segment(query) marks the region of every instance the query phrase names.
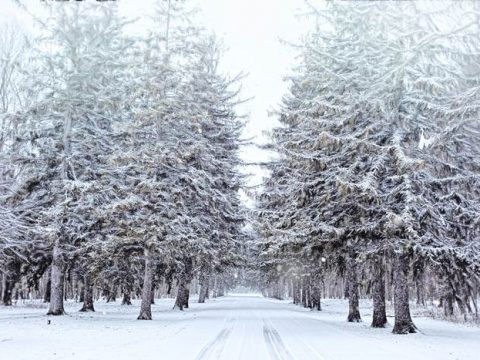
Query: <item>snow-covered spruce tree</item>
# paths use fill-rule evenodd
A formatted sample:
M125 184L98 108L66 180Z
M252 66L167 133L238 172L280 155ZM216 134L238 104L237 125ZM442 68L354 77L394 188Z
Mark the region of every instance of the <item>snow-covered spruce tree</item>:
M12 175L14 169L6 163L7 158L8 136L4 131L5 127L2 126L0 137L0 273L1 271L0 301L5 305L11 305L11 296L13 287L19 274L17 271L12 271L13 265L18 262L19 254L22 258L24 243L22 242L26 225L17 212L14 206L8 201L11 196L11 189L14 178ZM5 114L0 114L1 125L5 125L6 119Z
M123 241L130 246L136 244L145 249L145 271L140 319L151 319L150 311L153 268L157 265L167 264L175 268L178 285L177 307L182 308L187 304L189 283L194 273L194 266L208 260L203 258L216 256L217 248L230 246L230 234L225 230L236 229L238 200L238 178L232 169L236 166L236 145L234 141L239 132L239 126L229 104L231 96L223 80L216 73L216 50L214 44L202 39L197 28L191 25L185 27L181 20L185 13L181 3L175 3L175 8L165 2L160 2L154 21L170 28L151 34L147 39L143 64L137 70L136 77L141 85L137 90L136 99L132 106L132 116L119 126L119 149L111 157L123 179L127 179L127 183L118 183L117 198L111 205L112 220L116 229L112 241Z
M278 176L278 183L271 187L275 193L273 205L283 204L285 208L271 211L281 227L277 233L291 237L290 241L302 243L305 248L316 249L319 255L327 250L341 247L345 251L333 251L328 254L329 262L343 262L342 258L347 258L347 276L350 304L349 321L359 321L356 264L358 253L371 242L376 230L374 223L378 210L373 206L376 194L368 183L368 156L380 155L380 149L365 136L370 129L377 138L385 137L385 131L380 124L376 124L362 92L368 85L368 63L363 62L370 44L370 29L361 23L369 4L363 4L354 10L348 9L346 4L333 3L321 14L323 23L328 22L327 29L318 29L306 40L302 57L303 61L294 76L290 77L291 85L290 93L285 99L279 120L285 125L275 130L273 137L282 158L274 167L272 179ZM352 190L354 181L363 182Z
M66 261L75 256L83 236L88 236L90 242L97 240L93 234L100 223L94 212L95 207L104 200L101 185L109 175L103 156L110 151L109 138L113 114L119 105L126 64L124 64L126 43L121 38L122 22L117 19L115 8L97 3L88 5L82 4L55 4L49 8L49 17L39 24L42 34L35 57L34 85L39 95L39 100L16 118L17 142L14 146L20 155L15 161L28 163L31 176L35 178L29 189L29 196L42 197L43 204L38 214L38 222L43 228L42 239L52 246L51 284L52 288L49 314L59 315L64 313L63 304L64 272Z
M403 333L415 330L408 311L408 288L407 277L410 255L442 253L441 248L462 251L448 234L434 235L438 229L445 229L446 215L440 214L431 218L429 226L421 222L420 209L433 208L438 205L439 190L430 187L428 180L437 185L447 180L433 165L438 162L431 153L418 151L422 131L448 128L444 120L457 122L462 116L444 118L455 109L454 102L462 88L440 90L437 83L436 92L418 82L418 74L424 74L426 80L446 77L448 72L461 79L459 53L450 47L447 52L453 54L447 62L440 60L446 45L458 44L452 38L459 37L468 43L473 41L463 37L465 29L448 29L427 37L435 26L431 19L432 13L415 9L415 4L365 4L330 3L326 10L315 11L324 20L331 21L331 27L315 34L305 47L305 61L300 68L300 74L292 78L292 90L281 117L284 127L276 130L274 137L282 157L271 178L277 182L266 190L273 208L267 225L276 224L274 244L290 236L297 238L305 235L305 229L322 230L324 242L330 238L331 248L342 246L341 256L347 255L350 263L357 255L373 257L373 263L382 262L381 254L394 254L396 321L394 332ZM375 272L376 286L374 326L384 326L385 318L382 271ZM448 105L432 111L428 108L434 103L447 100ZM444 245L436 244L434 252L426 236L438 238ZM350 317L356 318L355 311L355 296L350 296ZM470 213L477 198L475 193L467 208ZM317 236L306 240L309 245L318 240ZM302 200L300 206L292 206L297 198ZM465 156L456 152L456 161ZM314 171L311 180L307 177L313 167ZM454 84L451 77L445 84ZM439 118L439 109L446 110Z
M471 11L472 3L457 7L452 4L445 4L436 13L414 3L397 3L379 10L385 20L381 25L388 36L383 39L389 50L384 52L384 64L390 69L372 82L371 99L382 95L382 115L388 118L394 133L388 144L390 168L381 181L387 218L385 233L395 245L394 273L395 277L395 333L415 332L408 310L408 289L407 278L410 256L428 258L433 264L440 261L471 258L475 267L475 248L478 236L478 225L473 219L478 217L478 192L472 190L478 182L478 162L472 160L479 152L474 140L478 127L478 101L474 95L465 102L465 96L476 94L478 87L478 76L465 75L465 69L475 68L478 31L476 13ZM465 256L465 248L471 249L470 256Z
M188 215L185 199L188 195L185 179L189 179L188 174L189 170L188 159L193 155L187 142L192 141L193 128L181 102L181 94L189 71L183 68L190 62L191 52L198 37L198 31L195 27L185 26L183 7L181 2L158 2L152 26L154 30L148 35L143 43L138 44L136 65L132 71L136 80L136 85L130 88L133 100L127 110L127 115L115 125L116 149L109 156L109 162L115 169L117 180L113 186L115 199L109 203L106 211L109 215L108 225L113 228L108 240L129 248L137 247L143 253L144 271L142 301L139 319L151 319L151 304L154 269L157 265L175 263L175 245L182 242L181 237L189 236Z
M393 130L386 141L374 144L381 145L386 156L381 164L379 182L380 203L384 208L385 214L381 221L386 249L394 252L395 322L394 333L415 332L408 310L408 286L407 279L410 257L429 257L434 263L448 253L458 255L463 251L457 240L462 237L471 247L478 232L478 226L470 218L478 208L478 193L469 190L477 181L478 167L467 154L475 154L478 150L473 143L472 130L477 129L478 106L474 105L467 108L458 106L458 100L463 94L475 92L477 85L473 78L468 85L463 82L463 69L471 67L474 52L471 47L476 43L475 35L471 33L474 20L468 26L458 26L459 21L451 21L451 26L447 28L443 24L446 16L465 19L467 12L448 5L438 13L417 7L414 3L394 3L391 7L375 7L371 12L378 12L380 19L386 19L377 26L385 36L377 36L375 42L387 50L382 51L383 62L374 62L382 72L372 73L371 86L364 91L369 97L373 108L378 108L386 126ZM443 142L439 152L426 148L424 134L442 134L450 139ZM464 199L463 203L457 203L453 212L449 199L453 192ZM464 222L459 227L469 229L467 233L458 229L459 218ZM466 162L474 168L464 168Z
M435 77L444 78L442 91L437 84L429 92L442 93L448 98L447 111L443 106L443 100L435 106L440 109L440 128L422 131L422 150L434 156L431 172L437 177L428 182L431 198L427 201L437 204L433 209L437 214L430 210L425 215L424 221L432 227L431 232L435 240L431 242L435 249L428 249L422 252L441 281L443 290L440 298L446 316L452 316L454 303L463 316L468 312L472 313L471 302L476 308L476 301L474 293L475 281L479 274L478 214L480 195L478 191L479 172L480 168L478 160L480 148L477 140L480 127L479 119L480 102L478 90L480 82L478 62L479 10L478 4L464 4L462 9L453 17L460 19L468 25L461 29L448 29L450 41L449 58L451 65L447 72L442 68L445 58L438 59L440 70L435 71ZM440 230L432 225L430 218L437 218L442 215L443 226ZM456 84L451 84L451 76L457 78Z
M146 92L137 97L137 103L132 110L132 115L117 125L116 134L118 149L109 155L109 162L114 165L117 175L117 183L113 185L115 197L106 210L108 214L107 226L113 230L106 240L115 243L116 247L136 249L143 253L144 263L144 275L141 311L138 319L151 319L151 298L153 271L157 258L168 262L172 257L169 247L164 245L168 237L173 237L176 229L179 225L178 215L182 210L180 199L182 188L178 178L186 169L181 162L182 153L177 143L181 136L178 126L169 116L174 110L176 84L181 80L165 65L155 66L155 72L145 73L136 78L146 87L138 89Z
M14 153L12 149L12 143L15 135L12 129L14 121L13 113L24 106L25 93L19 86L21 77L21 67L26 64L26 45L24 35L19 24L13 20L5 20L0 26L0 220L1 224L0 237L0 268L2 285L0 285L1 295L1 301L6 305L10 305L13 287L20 276L20 264L28 255L28 237L33 235L33 227L29 227L30 219L26 210L32 205L27 202L14 201L16 183L22 172L22 166L12 164L9 159Z
M197 46L197 59L191 66L181 101L184 105L184 117L190 119L193 131L190 146L193 153L189 163L189 174L194 182L189 186L193 191L187 207L190 219L195 221L192 225L195 233L190 243L187 257L195 257L195 267L201 271L203 286L207 286L209 273L215 269L221 272L224 267L235 263L236 253L243 238L242 229L244 217L238 194L240 179L238 172L239 159L238 154L239 140L242 123L236 114L234 108L238 101L238 92L231 87L237 84L238 78L228 79L221 75L218 68L220 54L216 40L207 36ZM203 289L203 296L207 295Z

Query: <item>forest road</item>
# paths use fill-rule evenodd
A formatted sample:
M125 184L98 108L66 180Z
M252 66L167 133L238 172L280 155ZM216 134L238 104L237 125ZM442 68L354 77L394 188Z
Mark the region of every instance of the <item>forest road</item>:
M300 339L294 334L302 332L303 321L293 321L298 317L308 322L312 320L305 317L305 311L297 311L298 309L290 304L256 296L229 296L223 298L215 299L216 306L212 305L215 311L210 314L215 316L219 321L223 321L223 325L201 349L195 360L220 359L260 359L283 360L330 360L327 356L323 356L320 351L305 344L305 340ZM204 316L203 311L199 311L199 318ZM283 327L280 331L278 326ZM209 311L205 309L205 314Z
M129 360L133 359L160 360L344 360L352 359L359 360L477 360L480 352L480 328L436 320L421 316L415 317L415 322L422 333L406 335L392 335L392 323L386 329L374 329L370 327L372 309L369 302L361 301L362 323L347 323L346 318L349 304L344 300L326 298L323 302L324 311L317 312L294 305L289 301L281 301L253 295L232 295L209 300L203 304L198 304L193 296L190 302L190 308L183 311L171 311L173 299L157 299L152 307L153 321L137 321L139 301L135 300L133 306L123 306L118 303L95 302L95 313L79 313L79 303L66 302L67 316L53 317L46 316L47 307L36 303L0 308L0 358L20 360L89 360L104 359Z
M362 323L347 323L346 318L348 309L341 300L326 300L324 311L312 311L292 304L288 301L282 301L256 296L233 295L210 300L205 304L197 304L189 310L197 312L197 319L191 323L187 332L182 335L191 340L195 333L200 345L195 355L189 357L186 352L182 359L204 360L208 359L283 360L312 360L379 359L402 360L429 359L473 360L480 349L480 330L442 321L425 318L415 318L423 332L406 336L392 334L392 323L384 329L370 328L371 308L361 310L364 316Z

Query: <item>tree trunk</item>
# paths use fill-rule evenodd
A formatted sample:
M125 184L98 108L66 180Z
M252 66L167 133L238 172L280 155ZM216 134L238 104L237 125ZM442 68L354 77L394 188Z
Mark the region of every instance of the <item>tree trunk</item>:
M176 300L174 305L174 309L177 308L182 311L183 311L185 302L184 298L186 294L185 281L183 273L180 277L178 287Z
M154 281L152 279L152 283L151 298L151 303L152 305L155 304L155 288L156 286Z
M83 297L83 306L80 310L80 312L94 312L93 291L93 287L92 287L90 275L87 272L84 276Z
M403 253L399 253L395 255L394 268L394 301L395 321L393 333L398 334L416 333L416 328L411 318L409 307L408 269L409 265L407 256Z
M65 282L64 265L62 257L62 251L58 237L55 241L53 249L51 269L51 298L47 315L61 315L65 314L64 307L64 294ZM72 114L69 112L65 118L65 123L63 135L63 140L62 169L63 167L62 176L62 180L65 182L69 180L68 169L68 158L70 154L70 140L72 125ZM62 219L66 220L65 212ZM64 213L66 210L66 205L64 205Z
M49 303L51 299L51 267L50 267L47 274L47 281L44 294L43 301L45 303Z
M206 287L205 294L205 299L209 299L210 298L209 293L209 282L208 280L205 286Z
M189 303L190 287L190 283L187 283L184 291L183 304L184 308L189 308Z
M301 302L303 307L307 307L308 306L307 289L306 277L304 276L302 277L301 294Z
M455 300L459 309L461 313L464 317L466 320L466 306L463 299L461 299L458 295L457 297L456 295ZM468 301L468 298L465 299Z
M417 302L416 300L417 305L425 305L425 274L420 272L417 276L415 280L416 288L416 292Z
M207 296L208 286L208 277L206 276L202 276L200 287L198 303L205 303L205 300Z
M310 277L308 282L307 289L307 307L311 309L313 308L313 304L312 299L313 301L312 292L312 288L311 281Z
M11 280L9 275L5 274L3 275L2 284L2 301L3 305L7 306L11 306L12 304L12 295L14 284L15 283Z
M151 305L151 298L153 275L153 266L150 251L147 249L144 250L145 264L144 281L142 291L142 296L140 313L138 317L139 320L152 320Z
M349 251L347 266L347 276L349 307L349 313L347 319L348 322L361 322L361 318L359 310L359 289L357 269L356 255L353 251Z
M293 304L297 305L299 302L298 285L296 280L294 277L292 280L292 292Z
M84 298L85 292L85 285L83 284L82 283L79 294L78 301L82 303L85 301L85 296Z
M170 270L167 274L166 278L167 288L167 295L170 295L171 293L172 288L173 276L171 271Z
M344 299L348 299L349 295L349 283L347 277L346 277L343 282L343 297ZM348 262L347 264L347 269L348 267Z
M112 290L114 291L110 291L108 297L107 302L116 302L116 289Z
M45 303L49 303L51 300L51 275L49 275L49 278L48 278L44 293L43 302Z
M124 292L123 295L123 297L121 305L132 305L131 301L131 297L129 292Z
M317 281L317 279L314 279L311 288L311 298L312 300L310 308L320 311L321 311L321 290L320 285Z
M217 297L220 297L224 296L225 292L225 287L223 278L220 278L217 283Z
M201 285L199 293L198 303L205 303L206 295L206 287L205 285Z
M61 315L65 314L64 307L64 276L63 261L61 257L61 250L57 239L54 246L51 269L51 296L49 308L47 315Z
M218 281L218 276L216 275L214 275L213 280L212 287L213 285L212 294L212 298L216 298L217 297ZM262 292L263 294L263 289Z
M450 317L453 316L454 312L454 308L453 295L449 294L444 297L443 306L444 310L444 314L446 317Z
M192 275L193 265L193 259L187 258L184 263L184 269L180 272L178 280L179 284L176 301L174 307L174 308L178 307L179 309L183 311L183 309L189 307L188 300L189 302L190 283L193 277Z
M387 323L386 313L385 296L385 274L383 258L379 256L374 260L374 272L373 295L373 315L372 322L371 326L375 328L384 328Z

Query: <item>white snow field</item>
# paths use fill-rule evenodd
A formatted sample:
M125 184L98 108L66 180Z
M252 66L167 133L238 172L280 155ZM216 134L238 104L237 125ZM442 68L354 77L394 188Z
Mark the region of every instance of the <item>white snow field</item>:
M392 335L391 328L373 329L369 327L371 310L366 302L362 304L363 323L346 323L346 302L339 300L323 300L324 311L316 312L301 308L286 301L279 301L251 295L245 296L235 295L210 300L204 304L196 304L192 298L190 309L183 312L171 310L174 299L159 299L153 307L154 321L137 321L138 305L122 306L118 303L96 303L96 313L78 313L79 303L67 303L68 316L47 318L44 306L37 303L26 303L0 309L0 359L16 360L27 359L89 359L142 360L191 359L272 359L297 360L320 359L324 360L369 359L407 360L411 359L432 360L453 359L464 360L480 358L480 328L422 317L413 318L422 332L410 335Z

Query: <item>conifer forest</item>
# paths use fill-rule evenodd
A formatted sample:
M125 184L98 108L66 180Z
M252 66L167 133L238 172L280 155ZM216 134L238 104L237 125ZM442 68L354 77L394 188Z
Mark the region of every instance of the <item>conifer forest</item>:
M480 1L203 0L43 0L0 0L0 359L153 359L414 360L474 360L480 352Z

